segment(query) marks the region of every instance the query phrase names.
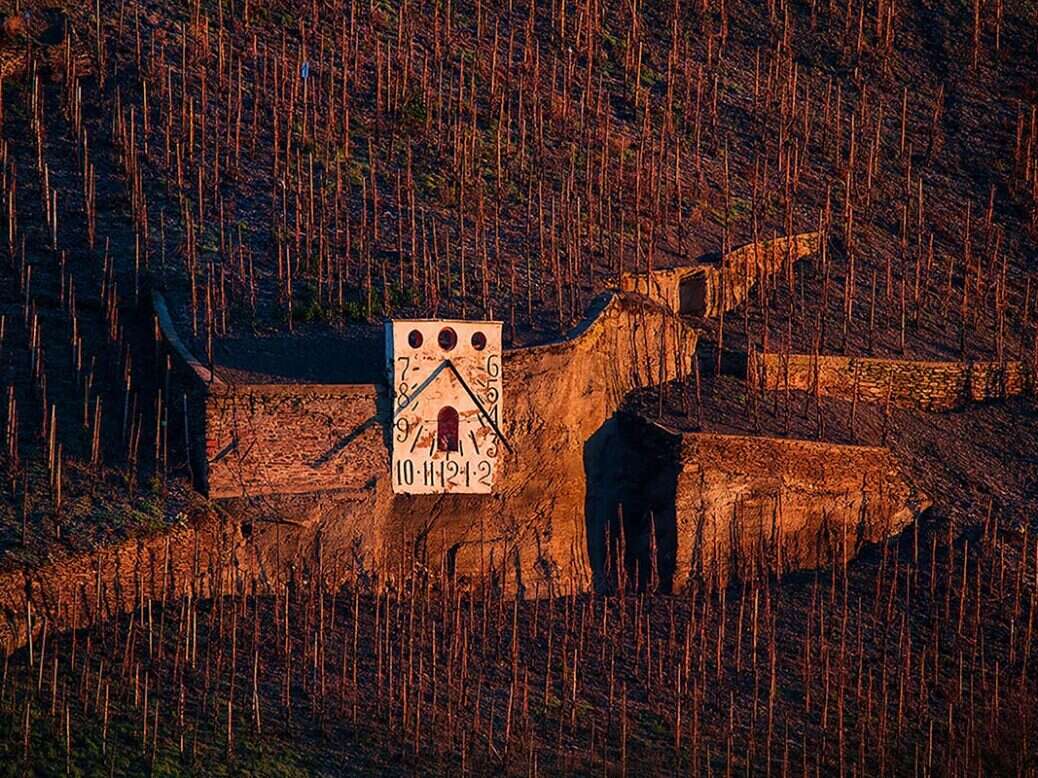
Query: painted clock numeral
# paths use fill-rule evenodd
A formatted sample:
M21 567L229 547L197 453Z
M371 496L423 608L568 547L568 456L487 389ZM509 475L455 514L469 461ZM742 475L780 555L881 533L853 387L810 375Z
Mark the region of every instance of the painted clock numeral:
M396 461L396 468L395 479L397 483L408 486L414 484L414 476L415 472L414 463L411 459L404 459Z

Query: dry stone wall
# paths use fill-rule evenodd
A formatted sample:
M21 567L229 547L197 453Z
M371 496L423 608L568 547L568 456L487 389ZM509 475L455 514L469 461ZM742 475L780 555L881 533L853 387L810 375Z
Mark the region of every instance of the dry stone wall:
M208 494L213 498L305 493L329 489L362 490L389 465L381 414L386 388L373 385L274 384L270 385L223 385L212 389L207 397L205 441L208 466Z
M240 569L228 563L238 540L237 529L225 524L201 521L197 526L180 526L150 538L129 540L93 553L46 564L34 569L16 570L0 574L0 644L10 650L25 643L30 630L39 637L45 622L51 631L68 629L109 619L150 601L161 603L187 595L208 597L217 592L233 591L236 583L232 578Z
M889 394L891 404L900 407L937 411L953 410L971 402L980 402L1021 395L1033 391L1033 379L1026 365L1020 361L998 362L938 362L843 356L764 353L756 352L748 361L749 374L755 385L766 390L790 389L850 400L857 394L859 400L885 403Z

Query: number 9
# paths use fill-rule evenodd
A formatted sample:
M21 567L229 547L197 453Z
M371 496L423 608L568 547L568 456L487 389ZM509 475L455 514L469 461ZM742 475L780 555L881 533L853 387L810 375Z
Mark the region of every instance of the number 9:
M399 418L394 425L399 434L396 437L397 442L405 442L408 436L410 429L410 422L405 418Z

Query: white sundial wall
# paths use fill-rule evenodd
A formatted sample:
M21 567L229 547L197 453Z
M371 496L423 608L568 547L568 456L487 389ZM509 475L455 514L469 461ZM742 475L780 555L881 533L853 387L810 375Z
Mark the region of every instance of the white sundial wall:
M500 448L508 443L500 438L502 413L502 323L485 321L401 320L386 323L387 368L393 399L392 441L392 481L395 494L491 493L496 479Z

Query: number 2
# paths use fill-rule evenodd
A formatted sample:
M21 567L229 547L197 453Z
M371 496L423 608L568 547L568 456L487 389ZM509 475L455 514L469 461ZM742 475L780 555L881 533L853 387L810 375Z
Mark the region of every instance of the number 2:
M480 460L478 464L479 478L479 484L486 486L491 486L492 467L489 461L485 460Z

